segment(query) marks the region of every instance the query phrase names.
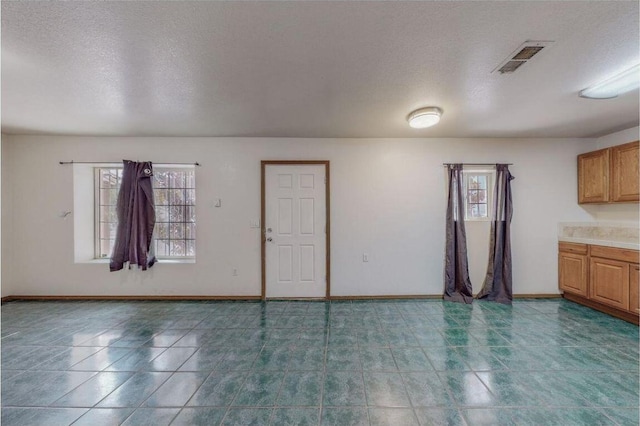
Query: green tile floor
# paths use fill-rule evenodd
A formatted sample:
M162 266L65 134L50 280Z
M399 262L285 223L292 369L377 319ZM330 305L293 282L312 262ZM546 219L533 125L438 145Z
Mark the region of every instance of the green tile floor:
M471 306L433 300L386 300L321 303L317 302L12 302L2 305L1 372L2 425L272 425L562 425L639 425L639 350L638 327L562 299L534 300L520 299L510 307L488 302L476 302Z

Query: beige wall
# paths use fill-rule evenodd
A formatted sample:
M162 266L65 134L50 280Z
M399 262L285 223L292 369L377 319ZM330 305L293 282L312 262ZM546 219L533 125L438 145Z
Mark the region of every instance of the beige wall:
M576 155L596 148L595 139L323 139L209 138L123 138L42 136L5 136L2 146L2 280L2 295L260 295L260 230L250 228L249 223L260 217L260 159L326 159L331 161L332 295L409 295L442 293L445 199L443 162L510 162L513 175L514 211L512 238L514 266L514 294L557 293L557 222L594 220L593 214L577 205ZM197 171L197 264L160 264L146 272L129 270L109 274L106 264L74 264L74 221L60 218L60 211L73 210L73 167L58 165L59 160L112 161L124 158L161 162L202 162ZM487 228L469 226L469 258L475 292L480 289L487 259ZM212 207L216 198L222 198L222 208ZM362 263L362 253L369 253L370 262ZM238 270L238 277L231 276L234 268Z
M0 261L0 296L4 296L6 294L10 294L11 288L10 290L9 285L7 282L7 287L5 292L5 288L2 284L2 275L3 266ZM1 195L2 181L2 139L5 135L0 135L0 193ZM2 257L2 227L0 224L0 260ZM4 217L4 207L0 196L0 208L1 216Z

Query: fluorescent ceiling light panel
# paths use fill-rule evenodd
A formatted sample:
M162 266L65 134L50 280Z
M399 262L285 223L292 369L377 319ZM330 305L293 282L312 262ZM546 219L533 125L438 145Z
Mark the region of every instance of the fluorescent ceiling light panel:
M586 89L582 90L579 94L580 97L595 99L607 99L614 98L621 94L631 91L640 87L640 64L639 64L611 78Z

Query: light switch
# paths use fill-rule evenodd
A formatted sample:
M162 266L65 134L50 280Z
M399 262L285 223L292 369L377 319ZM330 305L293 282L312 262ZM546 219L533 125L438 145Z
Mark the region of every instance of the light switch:
M221 199L219 198L215 200L215 202L214 206L217 207L221 207Z

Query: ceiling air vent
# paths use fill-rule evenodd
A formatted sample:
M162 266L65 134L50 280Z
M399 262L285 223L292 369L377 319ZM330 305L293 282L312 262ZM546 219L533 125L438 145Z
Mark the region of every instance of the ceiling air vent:
M522 44L497 67L491 72L497 72L501 74L513 73L523 65L544 50L547 50L555 42L551 41L531 41L529 40Z

